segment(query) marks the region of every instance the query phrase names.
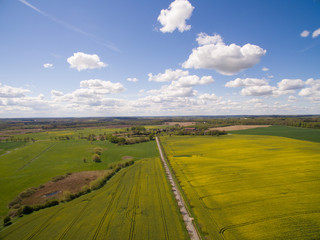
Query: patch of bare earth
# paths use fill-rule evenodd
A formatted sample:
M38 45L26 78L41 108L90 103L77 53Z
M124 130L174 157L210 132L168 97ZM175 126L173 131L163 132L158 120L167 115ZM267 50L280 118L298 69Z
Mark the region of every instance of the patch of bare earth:
M124 156L123 155L122 160L131 160L135 157L129 156Z
M180 127L184 127L194 125L197 123L195 122L165 122L164 125L172 126L179 125Z
M257 128L265 127L269 127L272 125L236 125L232 126L222 127L213 128L209 128L209 130L213 130L226 131L243 130Z
M104 170L100 171L88 171L73 173L69 175L63 179L55 182L51 181L45 184L41 187L37 189L35 193L28 197L23 200L22 205L28 205L43 204L47 201L53 199L62 199L64 191L68 191L74 194L75 193L79 192L84 185L89 185L91 181L92 181L105 174L111 170Z

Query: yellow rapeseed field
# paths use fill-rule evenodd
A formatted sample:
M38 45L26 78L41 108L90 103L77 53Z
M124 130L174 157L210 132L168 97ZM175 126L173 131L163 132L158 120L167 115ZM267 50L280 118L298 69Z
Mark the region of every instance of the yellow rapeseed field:
M170 163L189 203L199 228L206 239L214 239L320 239L320 143L296 140L282 137L238 135L229 135L224 137L194 136L186 136L162 137L161 140Z

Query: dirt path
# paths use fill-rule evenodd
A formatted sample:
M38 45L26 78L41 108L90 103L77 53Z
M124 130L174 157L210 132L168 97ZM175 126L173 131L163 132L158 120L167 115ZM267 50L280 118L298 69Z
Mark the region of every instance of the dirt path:
M177 188L176 184L173 179L172 174L164 158L164 157L160 144L158 137L156 137L156 140L162 162L166 172L167 178L169 179L172 189L173 192L179 207L186 227L189 234L191 240L199 240L201 239L193 223L193 219L187 209L185 205L185 203L178 188Z

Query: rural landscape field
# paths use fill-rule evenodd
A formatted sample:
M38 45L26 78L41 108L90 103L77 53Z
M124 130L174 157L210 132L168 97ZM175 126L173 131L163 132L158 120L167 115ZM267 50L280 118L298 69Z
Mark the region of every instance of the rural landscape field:
M320 240L320 0L272 0L266 1L240 0L139 0L86 0L0 0L0 240L263 240Z
M259 117L254 120L234 119L191 119L170 121L164 118L149 121L155 125L145 125L146 119L140 120L130 119L117 126L112 123L120 120L108 120L105 127L91 128L82 125L91 125L91 121L80 123L71 120L73 127L69 129L64 120L55 129L47 130L35 126L44 126L44 123L34 123L32 132L20 126L22 122L6 124L11 130L4 129L1 133L0 179L1 193L0 204L1 216L0 239L185 239L317 239L320 235L320 193L319 164L320 154L320 129L265 124L271 121ZM161 161L155 138L160 140L165 161L171 170L167 170ZM189 229L186 219L185 210L193 220L194 230ZM298 123L307 120L303 118L285 119L286 124ZM251 121L260 124L238 125L230 125L229 121L240 123ZM183 203L177 196L178 188L182 195ZM280 123L284 120L271 119ZM45 128L51 128L50 121ZM319 118L312 118L314 123ZM177 186L171 185L173 180Z
M319 172L320 146L319 142L304 141L281 137L254 135L241 135L234 134L217 138L203 137L163 137L162 142L168 158L193 212L198 224L204 236L213 239L318 239L320 235L320 183ZM267 128L260 131L268 132ZM318 141L320 134L317 129ZM273 135L271 130L269 135Z

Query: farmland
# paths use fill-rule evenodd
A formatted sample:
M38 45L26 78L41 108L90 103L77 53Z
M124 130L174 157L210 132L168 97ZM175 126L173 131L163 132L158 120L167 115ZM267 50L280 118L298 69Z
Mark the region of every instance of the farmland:
M204 136L166 136L161 138L166 154L189 204L198 226L204 238L213 239L318 239L320 235L320 180L319 176L320 164L320 144L315 142L303 141L283 137L251 135L233 135L216 137Z
M13 198L26 189L32 187L36 187L49 181L56 176L74 172L94 170L102 170L106 169L110 163L121 161L125 157L131 157L135 160L144 158L157 156L157 150L154 142L148 142L132 145L120 146L104 141L98 141L90 142L86 140L74 140L62 141L50 140L50 137L58 136L59 132L52 133L34 133L33 136L42 139L33 143L28 143L22 144L18 142L8 143L0 143L0 145L17 144L0 157L0 188L1 192L0 203L0 217L8 212L7 205ZM91 160L92 153L96 147L102 148L101 163L96 163ZM82 158L86 158L88 161L84 162ZM60 132L61 136L67 132Z
M110 239L187 239L188 237L174 199L164 174L159 158L155 158L143 159L138 161L133 165L122 170L111 179L104 187L98 190L72 201L25 216L19 221L10 227L0 233L0 239Z
M285 126L271 126L267 128L257 128L244 130L230 131L230 133L234 134L255 135L261 135L274 136L287 137L300 140L305 140L309 141L320 142L320 129L315 129L301 128Z

